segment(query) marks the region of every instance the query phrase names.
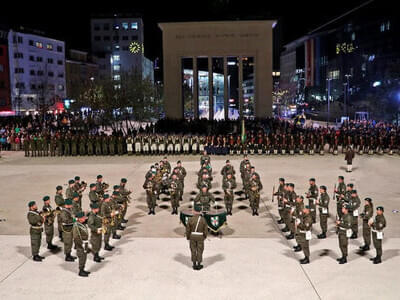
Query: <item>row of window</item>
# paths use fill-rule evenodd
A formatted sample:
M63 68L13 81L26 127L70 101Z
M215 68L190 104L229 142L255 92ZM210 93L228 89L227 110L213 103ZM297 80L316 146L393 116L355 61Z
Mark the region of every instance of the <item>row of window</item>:
M29 45L38 48L43 49L44 47L43 43L38 41L29 40ZM53 44L47 43L45 48L48 50L52 51L53 49ZM63 47L61 46L57 46L57 52L63 52Z
M30 84L31 90L40 90L44 89L44 85L42 84ZM17 82L15 85L16 88L21 89L25 89L25 83L23 82ZM47 86L48 90L55 90L55 85L53 84L48 84ZM60 84L56 86L59 91L63 91L64 89L64 85Z
M39 70L35 72L35 70L30 70L30 75L35 76L35 75L40 76L44 76L44 72L43 70ZM18 74L23 74L24 72L24 68L15 68L15 73ZM53 71L49 71L48 74L49 77L54 77L54 73ZM60 78L64 78L64 73L59 73L58 76Z
M111 36L103 36L103 41L109 41L111 40ZM132 35L131 38L132 41L136 41L138 40L138 36L136 35ZM100 36L94 36L94 40L97 41L101 41L102 39L102 37ZM121 39L122 41L127 41L129 40L129 36L122 36ZM118 36L113 36L112 39L117 42L120 40L120 37Z
M123 22L120 24L116 23L111 27L115 30L123 29L124 30L138 30L138 23L136 22ZM103 30L107 31L110 30L111 26L109 23L103 23L102 26ZM94 30L96 31L100 31L101 29L101 25L99 24L94 24Z
M54 59L52 58L48 58L47 61L48 64L52 64L54 63ZM43 57L37 56L36 59L37 62L43 62ZM57 64L59 65L63 65L64 64L63 60L57 60ZM31 55L29 58L30 61L35 61L35 57Z

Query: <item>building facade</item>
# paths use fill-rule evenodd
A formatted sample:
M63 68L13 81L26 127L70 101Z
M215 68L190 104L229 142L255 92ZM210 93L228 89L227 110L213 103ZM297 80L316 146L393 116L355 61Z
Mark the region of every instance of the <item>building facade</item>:
M8 31L4 30L0 30L0 113L11 113L12 111L11 99L10 90L10 71L9 66L8 43Z
M142 75L143 78L149 78L154 81L154 76L153 63L144 56L144 31L142 19L137 18L120 17L116 15L111 18L93 18L91 21L91 47L92 53L98 57L99 71L100 79L111 78L116 81L120 80L122 73L136 72Z
M17 113L31 112L43 109L50 109L58 103L62 103L66 95L65 68L65 42L42 36L38 34L11 30L8 33L8 47L12 109Z

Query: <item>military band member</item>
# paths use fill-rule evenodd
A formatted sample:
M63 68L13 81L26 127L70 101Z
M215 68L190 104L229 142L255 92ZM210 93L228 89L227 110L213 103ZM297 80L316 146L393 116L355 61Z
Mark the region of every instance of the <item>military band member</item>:
M327 190L326 186L320 186L319 193L320 191L320 198L316 202L319 208L320 225L322 232L322 233L318 235L318 239L324 239L326 238L326 234L328 229L327 222L329 215L329 206L330 198L327 192Z
M179 181L177 177L177 174L173 174L169 183L169 191L171 203L172 210L171 214L178 214L179 200L179 185L180 185Z
M352 148L353 147L348 147L346 151L345 158L346 163L347 161L347 172L352 172L352 166L353 160L355 156L354 152Z
M138 155L142 154L141 153L141 138L138 134L134 139L135 150L135 154Z
M96 194L97 192L98 196L103 197L103 196L106 191L108 187L108 184L104 183L103 182L103 177L102 175L98 175L96 179Z
M370 219L370 220L369 224L372 230L372 233L373 243L376 250L376 256L377 257L369 259L375 264L380 264L383 252L382 249L382 242L384 234L383 235L383 230L386 226L386 220L383 214L384 213L384 209L382 206L378 206L376 210L376 215L374 220Z
M204 249L204 240L207 238L208 230L207 224L204 218L201 214L201 208L202 207L198 206L194 208L194 216L189 219L186 226L186 237L188 241L190 241L191 258L193 265L193 270L199 270L203 268L202 262L202 258Z
M297 243L293 248L295 252L298 252L302 250L302 248L300 244L301 242L299 238L300 236L296 233L298 232L297 227L297 225L300 221L303 215L304 205L304 197L299 195L298 194L295 200L295 206L293 207L292 208L290 213L293 220L293 222L295 226L295 239Z
M177 170L178 181L179 180L181 184L181 188L179 191L179 198L181 202L183 200L184 186L184 180L187 174L185 169L182 165L181 161L180 160L177 162L177 166L174 169L174 171Z
M120 225L120 207L118 203L117 197L120 196L118 192L114 190L112 194L110 203L111 203L112 210L113 214L111 222L112 238L115 239L120 239L121 237L122 236L117 234L117 230L121 230L126 229Z
M302 264L307 264L310 262L310 258L309 241L311 240L311 236L312 224L313 224L311 215L310 214L309 206L305 206L303 209L303 213L297 222L297 219L296 222L296 230L297 240L304 254L304 258L300 260L301 265Z
M200 174L198 178L197 188L200 190L204 185L207 186L207 190L210 190L212 186L211 181L208 175L207 171L206 171L202 173L200 177Z
M344 198L346 191L346 185L344 182L344 178L343 176L339 176L338 179L338 183L337 187L335 187L336 200L337 210L337 216L340 217L342 213L342 209L344 202Z
M72 179L68 181L68 185L69 185L66 190L66 194L65 198L73 199L71 198L73 198L74 188L75 181Z
M308 197L309 203L310 213L313 220L313 224L316 223L316 201L318 197L318 187L315 182L315 180L314 178L310 178L309 183L309 189L307 193L306 194L307 199Z
M128 155L131 156L133 153L133 140L131 136L128 136L126 140L127 148Z
M261 191L263 187L261 181L258 179L256 174L252 174L249 184L249 194L250 208L251 206L253 212L252 215L255 216L259 216L258 212L260 199L260 191Z
M79 194L75 192L74 191L72 198L72 211L73 215L77 215L78 213L82 211L82 209L79 203Z
M116 229L121 230L125 230L125 228L126 227L122 226L122 212L124 208L124 200L121 194L120 193L120 187L119 185L115 185L114 188L114 190L112 194L112 202L114 203L115 209L118 213L118 217L115 219L117 220L116 225Z
M158 144L158 140L156 136L152 136L150 140L151 145L150 147L150 151L151 155L153 155L157 154Z
M153 174L152 176L146 179L143 185L144 190L145 189L147 197L147 202L148 208L149 210L148 215L152 215L151 214L155 215L155 210L157 194L157 189L156 185L154 181L155 176Z
M126 223L129 221L125 218L127 211L128 205L129 205L132 191L127 189L126 187L127 179L125 178L121 178L120 185L120 191L119 191L122 197L123 201L122 219L121 221L122 223Z
M171 172L171 166L166 156L165 158L164 156L163 161L163 165L169 175Z
M110 197L108 194L104 194L103 198L103 202L101 203L100 214L102 218L102 224L105 231L104 236L104 241L105 245L104 250L111 251L115 248L109 244L109 242L112 232L112 219L115 215L113 211Z
M62 209L64 206L63 189L62 186L57 186L56 189L55 201L57 208L56 206L57 214L57 226L60 240L63 241L62 230L62 224L60 216L60 213Z
M297 196L294 190L295 185L293 183L289 183L287 186L287 191L285 195L283 200L285 207L285 213L284 211L285 221L286 227L281 231L284 232L290 231L289 235L286 236L287 239L290 240L294 238L295 228L293 220L291 216L291 212L293 207L295 207L295 200Z
M203 185L200 192L196 197L194 200L194 208L198 207L204 212L209 211L211 204L211 203L215 203L215 200L212 194L208 191L208 187L205 185Z
M65 261L72 262L76 259L76 257L71 255L71 252L73 244L73 237L72 232L73 224L72 201L71 199L66 199L64 202L64 206L61 211L60 216L62 224L63 237L64 247Z
M86 277L91 273L84 270L87 258L88 241L89 235L88 230L85 223L87 218L83 212L79 212L76 216L76 221L73 225L72 232L78 258L79 262L79 276Z
M174 139L174 150L175 154L179 154L181 153L182 145L182 141L180 136L176 136Z
M32 251L33 260L39 262L41 262L45 257L39 255L39 252L41 244L41 237L42 237L44 217L38 212L38 209L36 204L35 201L32 201L28 203L29 211L27 215L27 218L30 225L31 253Z
M222 168L221 172L221 176L222 174L223 178L226 178L228 174L232 174L233 178L235 174L235 171L233 165L232 166L229 160L226 160L226 165Z
M370 198L365 198L364 201L365 199L364 211L359 215L362 219L363 223L362 230L363 228L363 235L364 245L359 247L361 251L366 251L370 250L371 238L371 229L368 223L369 221L373 216L373 208L372 199Z
M100 205L101 199L97 193L96 190L96 185L97 184L94 183L90 184L89 199L91 204L96 203L99 205Z
M361 204L361 202L357 194L357 192L356 190L352 190L351 195L349 202L350 207L349 208L349 212L352 216L352 236L349 238L354 239L356 239L358 236L358 221L359 211L358 211Z
M99 255L99 252L101 248L103 228L102 218L99 214L100 208L98 204L99 203L91 203L90 205L91 211L89 214L87 223L89 228L91 232L90 239L91 248L94 255L94 259L93 260L98 263L100 263L104 258Z
M234 197L234 193L233 191L236 187L237 186L236 181L233 175L233 173L228 172L225 178L225 176L224 175L222 187L224 190L224 200L227 212L228 215L232 215L232 209Z
M80 178L79 176L75 176L74 180L75 180L73 188L75 192L77 192L79 195L79 203L81 207L82 205L82 197L83 193L85 190L87 185L84 181L80 182Z
M47 249L52 250L56 250L60 248L52 243L53 238L54 234L54 223L56 215L56 211L51 207L50 202L50 198L49 196L45 196L43 197L44 205L42 211L43 214L46 215L44 222L44 230L46 235Z
M351 235L352 229L351 231L352 223L352 217L349 213L349 205L345 204L342 208L342 215L339 220L335 221L338 228L338 235L339 245L342 255L342 257L336 260L340 263L338 264L343 264L347 263L348 249L348 239Z
M274 193L273 196L277 196L278 211L280 218L277 222L278 224L282 224L284 223L283 216L283 211L284 207L283 200L283 196L285 192L285 179L283 178L279 178L279 186L277 192Z
M207 150L204 150L202 156L200 158L200 164L202 167L205 163L208 164L211 162L211 158L210 157L207 153Z

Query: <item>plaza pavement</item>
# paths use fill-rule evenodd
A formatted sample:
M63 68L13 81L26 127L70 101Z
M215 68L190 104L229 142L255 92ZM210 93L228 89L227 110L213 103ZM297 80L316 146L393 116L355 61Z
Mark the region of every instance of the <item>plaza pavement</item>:
M206 242L203 271L191 270L190 253L187 242L183 237L184 230L177 216L170 215L169 201L159 201L155 216L148 216L143 188L144 176L150 165L162 157L112 157L24 158L23 153L3 152L0 161L0 256L0 299L48 299L57 295L56 299L68 299L81 296L102 299L200 299L207 297L222 299L400 299L397 285L400 266L400 215L391 211L400 209L400 189L398 182L400 171L400 156L357 156L352 174L345 173L343 156L281 156L261 157L257 155L249 158L262 178L263 187L260 217L252 217L247 201L235 200L233 215L228 217L228 225L222 230L223 238L211 237ZM112 252L103 253L107 260L97 265L88 254L87 269L93 273L87 278L77 277L77 263L64 263L62 252L54 256L43 247L41 253L47 258L41 263L33 262L30 257L30 246L26 216L28 201L35 200L41 205L43 195L54 196L56 185L63 184L77 175L90 184L99 173L111 185L118 184L121 177L128 178L128 188L133 189L133 200L128 212L129 222L121 240L111 242L117 248ZM276 202L271 202L272 186L277 186L279 177L285 177L288 182L294 182L296 192L302 194L306 191L309 177L316 177L318 185L327 185L330 197L338 175L345 175L345 181L355 183L361 199L368 196L374 199L374 205L383 205L388 226L385 232L383 264L373 265L368 259L376 254L373 249L364 257L356 252L362 242L362 238L350 241L348 265L338 265L336 259L340 254L336 235L330 231L327 239L322 241L315 239L320 229L318 224L314 225L311 246L311 265L300 265L297 260L302 258L302 253L293 253L291 248L294 244L283 237L276 222L277 215ZM187 171L184 199L181 208L189 205L197 180L195 173L200 169L199 156L172 156L168 158L173 167L179 158ZM220 191L218 204L222 205L221 175L220 171L227 157L213 157L211 159L214 175L213 192ZM332 231L336 208L332 200L329 226ZM233 155L230 159L238 173L241 157ZM85 192L83 205L87 210L89 200ZM61 245L58 238L54 238L56 244ZM236 175L240 187L240 174Z

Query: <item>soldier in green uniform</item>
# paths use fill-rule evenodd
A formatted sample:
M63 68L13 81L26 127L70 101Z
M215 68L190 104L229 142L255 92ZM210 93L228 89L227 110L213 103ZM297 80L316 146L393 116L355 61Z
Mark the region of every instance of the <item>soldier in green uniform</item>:
M285 220L284 218L285 222L287 228L286 231L290 231L290 234L285 237L289 240L294 239L295 227L295 225L291 216L291 213L295 207L295 200L297 196L294 190L295 185L293 183L289 183L287 187L287 191L284 197L283 202L285 206L285 214L284 212ZM282 231L285 232L285 227Z
M64 138L62 134L61 136L57 137L57 156L63 156L63 152Z
M109 143L110 155L113 156L115 155L115 151L116 139L114 135L111 135L109 138Z
M91 212L89 213L88 220L88 226L91 232L90 239L91 248L94 255L94 261L98 263L100 263L104 258L99 255L99 252L101 248L102 238L102 232L103 234L102 227L102 218L99 214L100 208L98 204L96 203L92 203L90 204Z
M273 196L277 196L278 211L280 218L277 222L279 224L284 224L283 215L284 206L283 201L283 197L285 190L285 179L283 178L279 178L279 186L277 192L274 193Z
M105 245L104 250L111 251L115 248L109 244L109 242L112 232L112 228L111 223L112 219L114 216L113 210L112 209L111 200L108 194L104 194L104 199L101 205L100 213L103 221L103 226L105 229L104 237L104 241Z
M171 173L171 166L166 156L165 158L164 156L163 161L163 165L166 170L168 174Z
M45 220L44 221L44 230L46 235L47 249L52 250L57 250L60 248L57 246L52 244L54 233L54 232L55 210L51 207L50 202L50 198L49 196L45 196L43 197L44 205L42 211L46 216Z
M249 182L249 194L250 208L251 206L253 212L252 216L259 216L258 212L260 199L260 191L261 191L263 187L261 181L258 180L256 174L253 174Z
M44 219L39 213L35 201L32 201L28 203L29 211L27 215L27 218L30 225L30 230L31 248L33 259L34 261L41 262L45 257L39 255L39 252L41 244L41 240L43 229L43 225Z
M197 188L200 190L202 187L202 186L206 185L207 186L207 190L210 190L212 186L210 178L209 179L208 175L207 171L203 173L198 178Z
M360 215L363 221L363 227L362 225L363 233L364 245L359 247L361 251L366 251L370 250L371 238L371 229L368 223L369 221L373 216L373 208L372 199L370 198L366 198L364 199L365 201L364 210Z
M349 238L353 239L356 239L358 236L358 218L359 214L358 210L361 204L361 202L357 194L357 192L356 190L352 190L351 193L351 197L349 201L350 208L348 213L352 215L352 236Z
M383 252L382 249L382 242L384 234L383 235L383 230L386 226L386 220L383 214L384 213L384 209L382 206L378 206L376 210L377 212L374 220L370 219L369 224L372 230L372 237L374 246L376 250L376 256L377 257L369 259L375 264L380 264Z
M50 140L50 136L47 134L46 133L43 137L43 153L44 151L43 155L47 157L48 155L49 157L49 152Z
M169 191L171 203L172 210L171 214L178 214L179 200L179 182L177 176L177 174L173 174L169 183Z
M125 228L126 227L122 226L122 212L124 205L124 201L122 196L120 193L120 187L119 185L115 185L114 188L114 190L112 194L112 200L114 203L115 210L116 210L118 215L116 219L117 219L117 221L116 228L119 230L125 230Z
M227 175L228 174L232 174L233 176L235 175L235 171L233 166L231 165L229 160L226 160L226 164L221 171L221 175L222 175L224 179Z
M244 169L244 170L241 175L242 177L243 186L243 190L245 195L245 199L248 199L249 197L249 190L250 186L249 185L251 177L251 170L250 163L247 163Z
M103 178L103 176L102 175L98 175L96 179L96 192L100 198L103 197L104 194L108 187L108 184L102 182Z
M37 137L38 136L34 135L31 140L31 148L30 146L32 153L32 157L34 157L38 156L37 147Z
M318 239L324 239L326 238L326 234L328 229L327 222L329 215L329 206L330 198L327 192L327 190L326 186L320 186L319 193L320 191L320 199L316 201L317 206L318 205L319 209L320 225L322 232L322 233L318 235Z
M72 199L73 197L74 191L74 187L73 189L75 181L72 179L71 178L68 182L68 188L66 190L66 198Z
M79 155L81 156L85 156L86 154L86 150L87 138L83 135L82 134L79 140Z
M208 191L208 187L205 185L203 185L200 192L196 197L194 200L194 208L198 207L202 210L200 211L209 211L211 202L212 203L215 203L215 199L212 194Z
M62 224L60 214L61 211L64 206L64 204L63 191L62 186L57 186L56 189L55 202L57 206L56 211L57 209L57 221L59 236L60 240L63 241L62 230Z
M67 134L64 139L64 154L65 156L69 156L71 154L70 152L71 148L70 144L71 146L71 138L69 134Z
M86 277L91 273L84 270L87 258L88 241L89 235L88 230L85 223L87 218L83 212L79 212L76 216L77 221L73 223L73 228L72 232L78 258L79 262L79 276Z
M25 135L23 145L25 153L25 157L29 157L30 155L30 140L29 135Z
M95 146L96 156L101 156L102 154L101 142L101 138L98 134L95 139Z
M346 192L346 186L344 182L344 178L343 176L339 176L338 179L338 183L337 187L335 187L336 200L337 208L337 217L341 217L343 204L344 204L344 200L343 199Z
M52 157L56 156L57 142L57 138L54 136L53 135L50 139L50 154Z
M72 207L72 211L73 215L77 215L78 213L82 211L81 204L80 206L79 199L79 194L77 192L73 192L72 199L73 203Z
M122 196L123 202L122 218L121 222L123 223L127 223L129 221L125 218L127 211L128 205L130 202L130 196L132 192L132 191L127 189L126 187L127 179L125 178L121 178L120 183L120 195Z
M302 238L298 235L297 225L302 218L303 214L304 206L304 197L299 195L298 194L295 200L295 204L290 213L291 217L293 220L295 227L295 239L297 243L293 248L295 252L298 252L302 250L301 243L300 239Z
M89 156L93 156L94 152L94 140L92 135L89 135L86 141L87 143L87 152Z
M76 134L73 134L71 138L71 155L73 156L77 156L78 152L78 138Z
M318 187L315 182L315 179L313 178L312 177L309 181L309 189L307 193L306 192L306 196L309 201L310 213L312 217L313 223L316 223L316 201L318 198Z
M210 156L208 155L206 150L204 150L203 154L200 159L200 163L201 167L204 163L210 163L211 161Z
M178 179L181 184L181 188L179 191L179 200L181 201L183 200L184 186L184 180L187 174L185 169L182 165L181 161L180 160L177 162L177 166L173 169L179 170L177 171Z
M225 178L225 176L224 175L222 187L224 190L224 200L227 212L228 215L232 215L232 210L234 198L234 193L233 191L237 186L235 178L232 173L228 172Z
M64 206L61 211L60 215L62 226L64 247L65 261L72 262L77 258L73 256L72 257L71 252L73 244L73 239L72 230L73 224L74 218L73 220L72 205L72 200L67 198L64 202Z
M124 141L122 136L119 136L117 140L117 145L118 155L121 156L124 154Z
M296 219L296 233L298 242L300 246L303 251L305 257L301 260L300 261L301 264L307 264L310 262L309 257L310 259L309 241L311 240L311 236L312 224L313 224L311 215L310 214L309 206L305 206L303 209L303 213L301 217L298 221Z
M75 192L77 192L79 195L79 204L82 208L82 199L83 193L86 188L87 184L84 181L80 182L80 178L79 176L75 176L74 180L75 180L73 188Z
M96 192L96 185L97 184L94 183L90 184L90 188L89 195L90 204L96 204L100 205L101 200L97 193Z
M109 144L108 138L104 133L101 139L102 145L102 154L104 155L108 155L108 146L109 148L108 142Z
M157 186L154 181L155 176L153 175L145 179L143 186L144 190L145 189L147 197L147 202L148 208L149 210L148 215L152 215L151 214L155 215L155 210L157 194Z
M207 237L208 229L207 224L204 218L200 212L202 207L198 206L195 206L194 211L195 211L194 216L189 219L186 228L186 237L190 242L191 258L193 265L193 270L199 270L203 268L202 261L202 257L204 249L204 241Z
M38 154L39 157L43 156L43 139L42 135L39 134L37 138L37 147L36 145Z
M126 140L127 148L127 152L130 157L133 153L133 141L132 136L129 135Z
M342 211L342 217L338 220L336 222L338 229L338 235L339 245L342 255L342 257L336 260L340 263L338 264L343 264L347 263L348 249L348 239L351 235L352 220L352 216L349 213L349 207L351 207L347 204L343 206Z

